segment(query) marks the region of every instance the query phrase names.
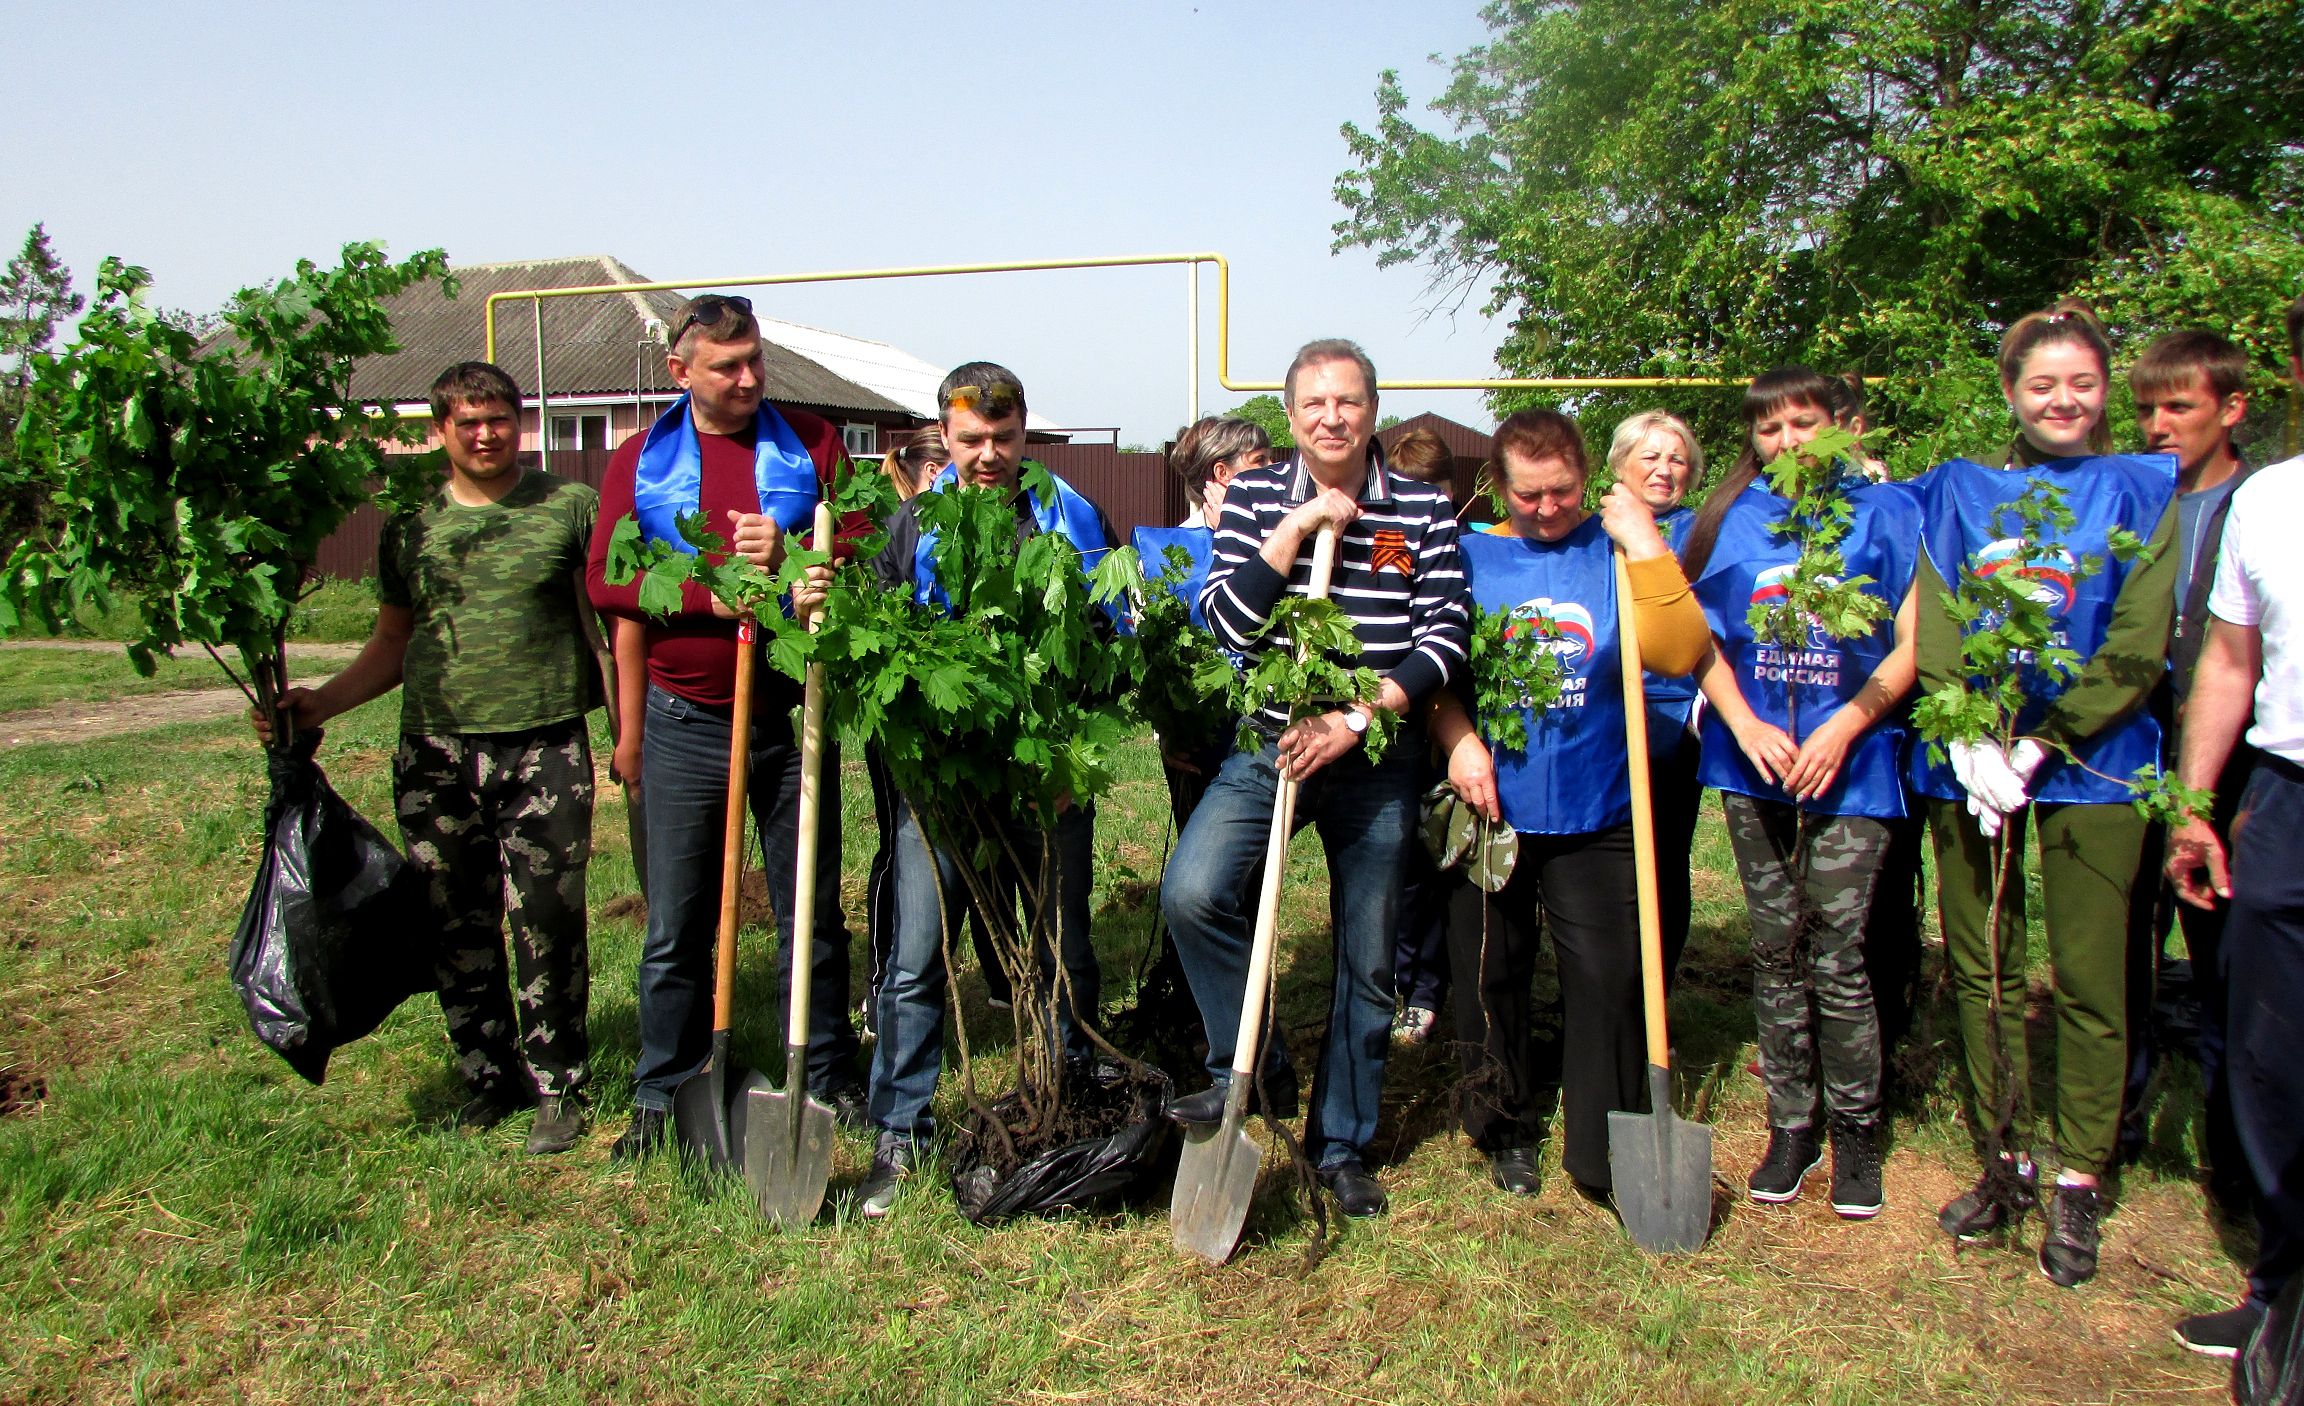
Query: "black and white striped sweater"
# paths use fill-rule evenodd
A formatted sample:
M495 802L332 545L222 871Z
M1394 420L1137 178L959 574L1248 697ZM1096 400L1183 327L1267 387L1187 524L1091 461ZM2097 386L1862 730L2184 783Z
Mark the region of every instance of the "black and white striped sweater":
M1379 448L1371 443L1368 475L1356 498L1363 512L1341 535L1330 594L1354 622L1365 651L1357 662L1398 683L1412 704L1421 701L1465 667L1468 619L1466 583L1459 557L1453 505L1444 492L1384 469ZM1316 486L1297 457L1239 474L1227 488L1201 604L1205 620L1225 647L1251 657L1267 646L1264 634L1272 608L1283 593L1308 595L1314 538L1306 537L1285 579L1260 557L1261 546L1288 513L1315 495ZM1268 707L1257 718L1264 731L1275 732L1287 723L1285 711Z

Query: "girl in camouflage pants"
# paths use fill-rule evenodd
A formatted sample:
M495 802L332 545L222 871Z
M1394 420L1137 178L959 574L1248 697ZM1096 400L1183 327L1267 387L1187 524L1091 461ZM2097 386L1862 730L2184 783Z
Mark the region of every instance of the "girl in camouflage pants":
M1715 652L1697 672L1709 708L1702 725L1701 780L1720 790L1751 916L1757 1040L1769 1098L1770 1144L1747 1184L1756 1202L1790 1202L1822 1158L1818 1115L1828 1116L1833 1157L1831 1204L1847 1219L1870 1218L1883 1207L1879 1129L1883 1064L1879 1024L1862 956L1871 889L1889 842L1888 821L1903 817L1902 731L1889 716L1915 679L1913 579L1919 534L1917 502L1902 487L1869 483L1851 467L1833 487L1851 511L1837 573L1881 601L1880 617L1864 635L1840 640L1810 622L1799 648L1757 636L1750 617L1783 595L1802 554L1802 528L1760 474L1761 466L1832 424L1832 383L1809 368L1792 366L1759 377L1745 395L1748 447L1709 497L1686 538L1685 566L1715 637Z

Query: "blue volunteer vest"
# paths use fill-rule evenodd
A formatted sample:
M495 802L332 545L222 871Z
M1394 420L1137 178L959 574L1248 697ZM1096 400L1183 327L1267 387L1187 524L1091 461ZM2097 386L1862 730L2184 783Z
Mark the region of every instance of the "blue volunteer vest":
M1485 610L1551 620L1563 636L1552 643L1564 666L1562 694L1541 717L1523 709L1529 740L1525 753L1497 752L1494 759L1503 818L1518 832L1536 834L1587 834L1629 823L1630 801L1612 545L1595 514L1555 544L1491 533L1467 535L1459 543L1471 598Z
M1648 719L1649 749L1653 759L1674 756L1680 747L1694 745L1687 729L1699 690L1692 675L1664 675L1644 670L1644 697ZM1675 507L1655 518L1668 546L1677 554L1696 515L1687 507Z
M1056 489L1054 504L1043 504L1035 495L1025 494L1035 524L1040 532L1055 532L1068 539L1080 554L1083 575L1093 571L1108 548L1095 506L1061 479L1050 475ZM916 544L914 567L914 598L920 604L935 604L949 612L952 603L937 580L932 552L940 534L923 529ZM926 491L940 492L957 482L956 469L948 462ZM1116 622L1122 620L1118 602L1107 602L1103 608Z
M1191 624L1197 629L1207 629L1200 602L1212 558L1213 530L1207 526L1169 528L1137 527L1132 536L1147 583L1156 582L1167 570L1166 554L1169 547L1181 548L1191 556L1191 566L1182 580L1173 583L1172 593L1188 606Z
M1771 530L1786 516L1788 502L1756 480L1730 504L1695 592L1744 700L1760 718L1801 741L1856 695L1894 646L1893 613L1910 589L1916 568L1921 516L1911 494L1852 479L1842 485L1853 508L1853 522L1839 546L1850 576L1870 576L1876 583L1865 592L1886 602L1891 613L1860 639L1836 640L1812 628L1802 649L1757 643L1748 619L1751 607L1784 596L1783 580L1792 574L1799 554L1792 540ZM1852 744L1832 787L1800 808L1814 813L1896 819L1907 814L1901 775L1906 733L1892 715L1869 728ZM1716 711L1705 712L1699 774L1705 785L1783 804L1795 804L1787 793L1755 771Z
M2061 486L2077 524L2052 538L2059 559L2021 569L2037 595L2059 615L2065 643L2086 662L2103 645L2115 601L2134 564L2114 559L2107 547L2108 532L2116 526L2149 538L2175 493L2176 460L2168 455L2108 455L2051 461L2028 469L1993 469L1967 460L1946 461L1914 481L1921 507L1923 551L1949 587L1956 587L1963 564L1987 573L2017 561L2024 546L2010 504L2036 476ZM2130 799L2123 782L2139 768L2160 762L2162 731L2148 707L2076 746L2078 760L2110 780L2068 763L2053 749L2034 781L2033 799L2053 803L2126 804ZM1910 774L1914 788L1936 799L1959 799L1962 793L1947 761L1932 759L1925 745L1914 746ZM2066 685L2023 661L2031 703L2019 717L2019 731L2034 730ZM2069 573L2079 558L2092 553L2102 560L2101 570L2077 582Z
M678 533L677 517L701 508L701 451L689 412L690 398L684 394L648 430L637 461L633 490L635 517L646 538L666 543L686 554L695 551ZM765 401L756 413L754 480L761 511L787 532L803 528L811 519L822 489L815 463L789 422ZM707 524L725 537L726 524Z

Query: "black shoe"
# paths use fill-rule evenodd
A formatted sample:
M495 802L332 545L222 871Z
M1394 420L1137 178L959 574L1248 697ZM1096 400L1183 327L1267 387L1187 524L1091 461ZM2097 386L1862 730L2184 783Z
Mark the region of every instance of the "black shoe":
M1878 1121L1836 1117L1831 1118L1830 1131L1832 1159L1831 1203L1835 1212L1845 1219L1870 1219L1883 1209L1883 1172Z
M872 1165L859 1188L858 1210L863 1217L873 1219L884 1217L893 1209L902 1183L918 1168L918 1148L913 1138L904 1134L884 1129L879 1133Z
M2176 1340L2189 1351L2212 1357L2231 1360L2238 1356L2265 1317L2266 1308L2253 1302L2245 1302L2235 1307L2213 1313L2192 1316L2180 1321L2173 1330Z
M1336 1167L1322 1169L1319 1174L1320 1179L1334 1195L1343 1214L1349 1217L1364 1218L1381 1214L1388 1208L1388 1198L1383 1186L1357 1163L1347 1163Z
M1972 1188L1941 1208L1938 1219L1940 1228L1960 1242L1981 1240L2007 1226L2011 1208L2020 1216L2038 1207L2037 1169L2029 1159L2015 1162L2003 1155L2000 1176L2013 1176L2014 1183L2002 1197L1993 1194L1994 1173L1988 1170Z
M2042 1273L2060 1287L2073 1288L2093 1277L2097 1269L2100 1240L2101 1197L2098 1187L2061 1184L2056 1185L2045 1206L2046 1225L2037 1259Z
M1164 1112L1171 1121L1187 1126L1216 1124L1221 1122L1229 1081L1215 1083L1200 1092L1172 1099ZM1264 1088L1271 1093L1270 1116L1283 1120L1296 1118L1299 1111L1299 1097L1293 1070L1268 1072L1263 1079ZM1260 1111L1261 1100L1252 1086L1247 1100L1247 1112L1252 1115Z
M484 1130L495 1126L509 1116L536 1106L538 1099L534 1088L523 1089L496 1086L482 1089L460 1108L454 1119L454 1126L468 1130Z
M545 1095L539 1099L537 1112L525 1145L526 1153L533 1155L546 1155L564 1152L572 1148L589 1126L583 1101L575 1096Z
M1755 1201L1770 1204L1788 1203L1799 1195L1805 1176L1822 1163L1823 1151L1813 1127L1790 1128L1771 1127L1770 1141L1762 1162L1748 1177L1749 1196Z
M610 1159L614 1162L641 1161L659 1151L667 1140L669 1115L666 1110L642 1107L635 1107L629 1126L611 1148Z
M836 1123L840 1128L859 1132L868 1124L868 1099L867 1086L860 1082L850 1082L815 1096L833 1111Z
M1497 1188L1513 1196L1535 1196L1540 1188L1536 1151L1532 1146L1501 1148L1490 1155L1490 1179Z

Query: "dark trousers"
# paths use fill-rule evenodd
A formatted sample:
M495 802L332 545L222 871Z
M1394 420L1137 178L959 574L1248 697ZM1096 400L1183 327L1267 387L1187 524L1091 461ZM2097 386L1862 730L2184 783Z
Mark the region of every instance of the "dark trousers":
M1450 890L1458 880L1439 871L1422 841L1414 836L1407 847L1402 883L1394 959L1395 985L1401 1005L1437 1012L1447 989L1450 970L1448 944Z
M1450 941L1457 1040L1466 1075L1458 1109L1467 1135L1484 1151L1534 1144L1541 1133L1539 1097L1544 1084L1531 1029L1530 988L1543 931L1552 936L1561 995L1560 1082L1565 1118L1563 1166L1580 1184L1603 1191L1611 1186L1606 1115L1611 1110L1637 1111L1645 1106L1645 1049L1632 834L1628 825L1576 837L1521 834L1518 860L1506 887L1491 897L1469 883L1458 886L1451 906Z
M1694 733L1651 710L1650 793L1656 843L1658 901L1667 988L1672 984L1688 940L1692 915L1693 843L1702 807L1703 787L1698 777L1699 743Z
M439 998L462 1077L476 1093L569 1095L583 1084L589 1051L587 1023L589 981L586 876L590 854L594 777L585 724L581 718L535 730L504 734L404 735L393 765L396 811L410 858L427 878L430 907L439 925ZM504 928L509 923L513 969L507 982Z
M897 908L895 881L899 792L876 750L866 749L866 769L872 790L878 842L868 868L866 894L866 920L869 968L864 1000L867 1027L877 1032L879 995L896 948ZM973 903L968 902L961 913L972 934L972 944L991 1000L1004 1003L1012 1000L1012 989Z
M2233 897L2222 936L2229 995L2225 1065L2235 1125L2258 1191L2259 1254L2250 1272L2250 1298L2268 1306L2304 1262L2304 1058L2304 876L2304 769L2267 755L2255 771L2233 823Z
M1905 818L1884 820L1888 844L1881 857L1863 930L1862 957L1877 1016L1884 1058L1889 1057L1911 1029L1919 1006L1924 947L1921 923L1928 903L1924 888L1923 856L1926 843L1926 819L1916 810Z
M2202 1151L2210 1172L2210 1190L2235 1211L2252 1198L2245 1160L2233 1121L2226 1069L2226 987L2222 949L2229 908L2201 909L2179 901L2159 870L2164 861L2164 836L2155 826L2148 839L2131 911L2131 1054L2120 1142L2123 1157L2137 1156L2147 1139L2143 1104L2159 1054L2152 1018L2162 946L2171 922L2179 926L2184 936L2198 1010L2196 1053L2203 1085ZM2230 848L2231 827L2261 754L2244 742L2238 745L2217 780L2209 819Z
M1356 748L1308 779L1299 790L1294 819L1320 832L1330 870L1330 914L1335 956L1328 1020L1304 1138L1307 1154L1322 1170L1360 1164L1376 1129L1393 1006L1392 962L1402 861L1413 832L1424 735L1404 727L1383 762L1373 764ZM1262 868L1279 782L1275 744L1253 752L1236 752L1226 760L1179 841L1162 884L1162 907L1209 1036L1208 1069L1219 1081L1228 1080L1238 1038Z
M700 1069L708 1056L713 1019L714 951L720 903L731 731L729 711L696 703L651 686L647 695L642 795L647 818L649 915L639 971L640 1054L635 1071L635 1108L669 1109L675 1087ZM858 1082L856 1037L849 1016L849 939L839 907L841 839L837 748L828 744L823 760L806 1079L811 1090L824 1094ZM754 711L747 802L762 846L763 869L782 944L774 965L772 1023L782 1045L793 933L800 749L787 714Z
M930 1107L941 1068L948 972L944 954L969 901L968 880L956 855L930 845L910 800L899 800L895 856L896 946L881 988L878 1008L881 1020L872 1065L869 1102L871 1120L881 1129L921 1138L934 1131ZM1020 876L1004 856L983 877L1000 902L1024 892L1037 893L1037 906L1026 904L1024 932L1032 943L1042 988L1051 992L1052 1032L1067 1057L1086 1059L1094 1053L1079 1019L1097 1020L1101 995L1100 970L1089 931L1095 814L1092 804L1068 808L1049 829L1010 828L1002 852L1012 851L1028 871ZM1051 937L1063 963L1063 982L1058 982ZM1040 883L1044 873L1052 879L1053 894Z

